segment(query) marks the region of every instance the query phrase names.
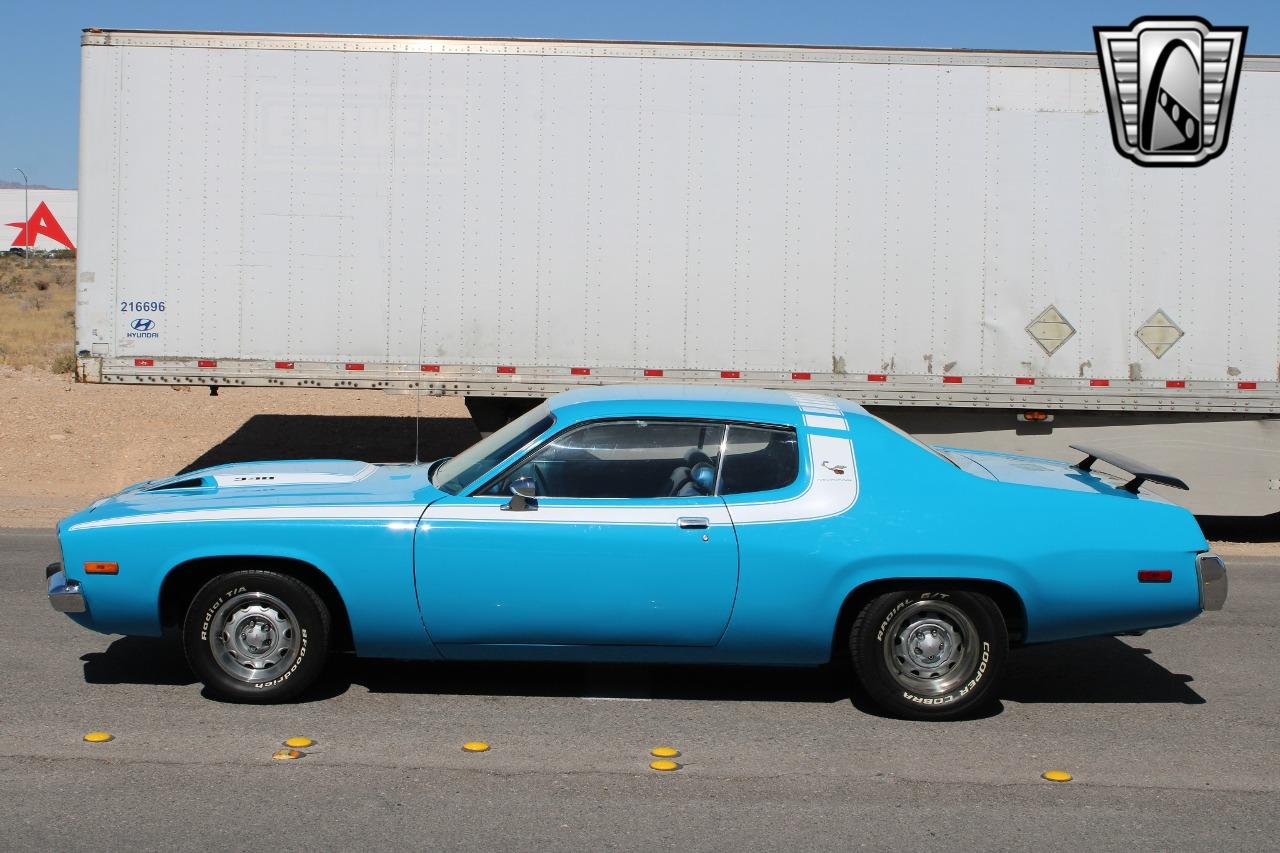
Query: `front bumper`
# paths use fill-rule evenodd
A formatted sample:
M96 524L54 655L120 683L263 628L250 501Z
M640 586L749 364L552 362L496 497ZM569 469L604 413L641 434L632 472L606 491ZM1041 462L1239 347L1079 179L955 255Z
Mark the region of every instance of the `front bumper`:
M80 613L85 612L87 608L79 581L67 579L60 563L53 563L46 567L46 575L48 586L48 595L50 603L55 611L66 613Z
M1228 593L1228 580L1224 561L1217 555L1210 553L1199 554L1196 561L1201 609L1205 611L1216 611L1223 609Z

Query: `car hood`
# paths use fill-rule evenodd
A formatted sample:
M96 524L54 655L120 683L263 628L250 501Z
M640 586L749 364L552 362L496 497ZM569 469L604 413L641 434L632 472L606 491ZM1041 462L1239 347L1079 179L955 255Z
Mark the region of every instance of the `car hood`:
M1113 494L1120 490L1125 481L1097 471L1084 471L1074 465L1055 460L1002 453L944 447L935 448L969 473L1001 482L1045 487L1071 491ZM1144 491L1141 497L1164 500Z
M430 485L428 474L430 464L375 464L352 460L292 460L229 464L197 470L162 479L134 484L64 520L60 527L131 515L239 508L283 508L418 504L423 507L444 494Z

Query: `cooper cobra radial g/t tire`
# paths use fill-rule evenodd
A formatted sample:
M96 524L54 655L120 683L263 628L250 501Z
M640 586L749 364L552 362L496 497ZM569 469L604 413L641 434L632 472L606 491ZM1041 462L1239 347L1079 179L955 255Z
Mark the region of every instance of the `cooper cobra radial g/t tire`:
M869 697L888 712L901 717L925 720L951 719L972 712L990 700L1008 653L1007 630L999 608L990 598L979 593L941 589L914 589L886 593L869 602L856 617L851 630L850 649L856 676Z
M203 586L192 599L183 625L183 645L190 666L212 693L233 701L253 703L281 702L295 698L313 683L325 666L330 620L327 607L312 589L295 578L272 571L244 570L220 575Z

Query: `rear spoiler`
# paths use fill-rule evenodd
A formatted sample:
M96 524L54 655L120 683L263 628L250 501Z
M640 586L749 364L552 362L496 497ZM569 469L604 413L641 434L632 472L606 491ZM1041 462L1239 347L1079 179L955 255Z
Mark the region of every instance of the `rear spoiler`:
M1188 491L1190 487L1181 479L1152 468L1131 458L1116 452L1077 445L1069 445L1070 448L1086 454L1086 458L1075 466L1082 471L1090 471L1095 462L1101 460L1134 476L1123 486L1125 490L1136 494L1143 483L1149 481Z

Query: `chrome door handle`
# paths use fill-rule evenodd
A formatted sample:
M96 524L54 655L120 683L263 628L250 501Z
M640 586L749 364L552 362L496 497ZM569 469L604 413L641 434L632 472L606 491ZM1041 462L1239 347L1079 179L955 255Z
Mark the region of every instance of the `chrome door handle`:
M707 529L709 526L709 519L705 517L679 517L677 520L678 527L682 529Z

